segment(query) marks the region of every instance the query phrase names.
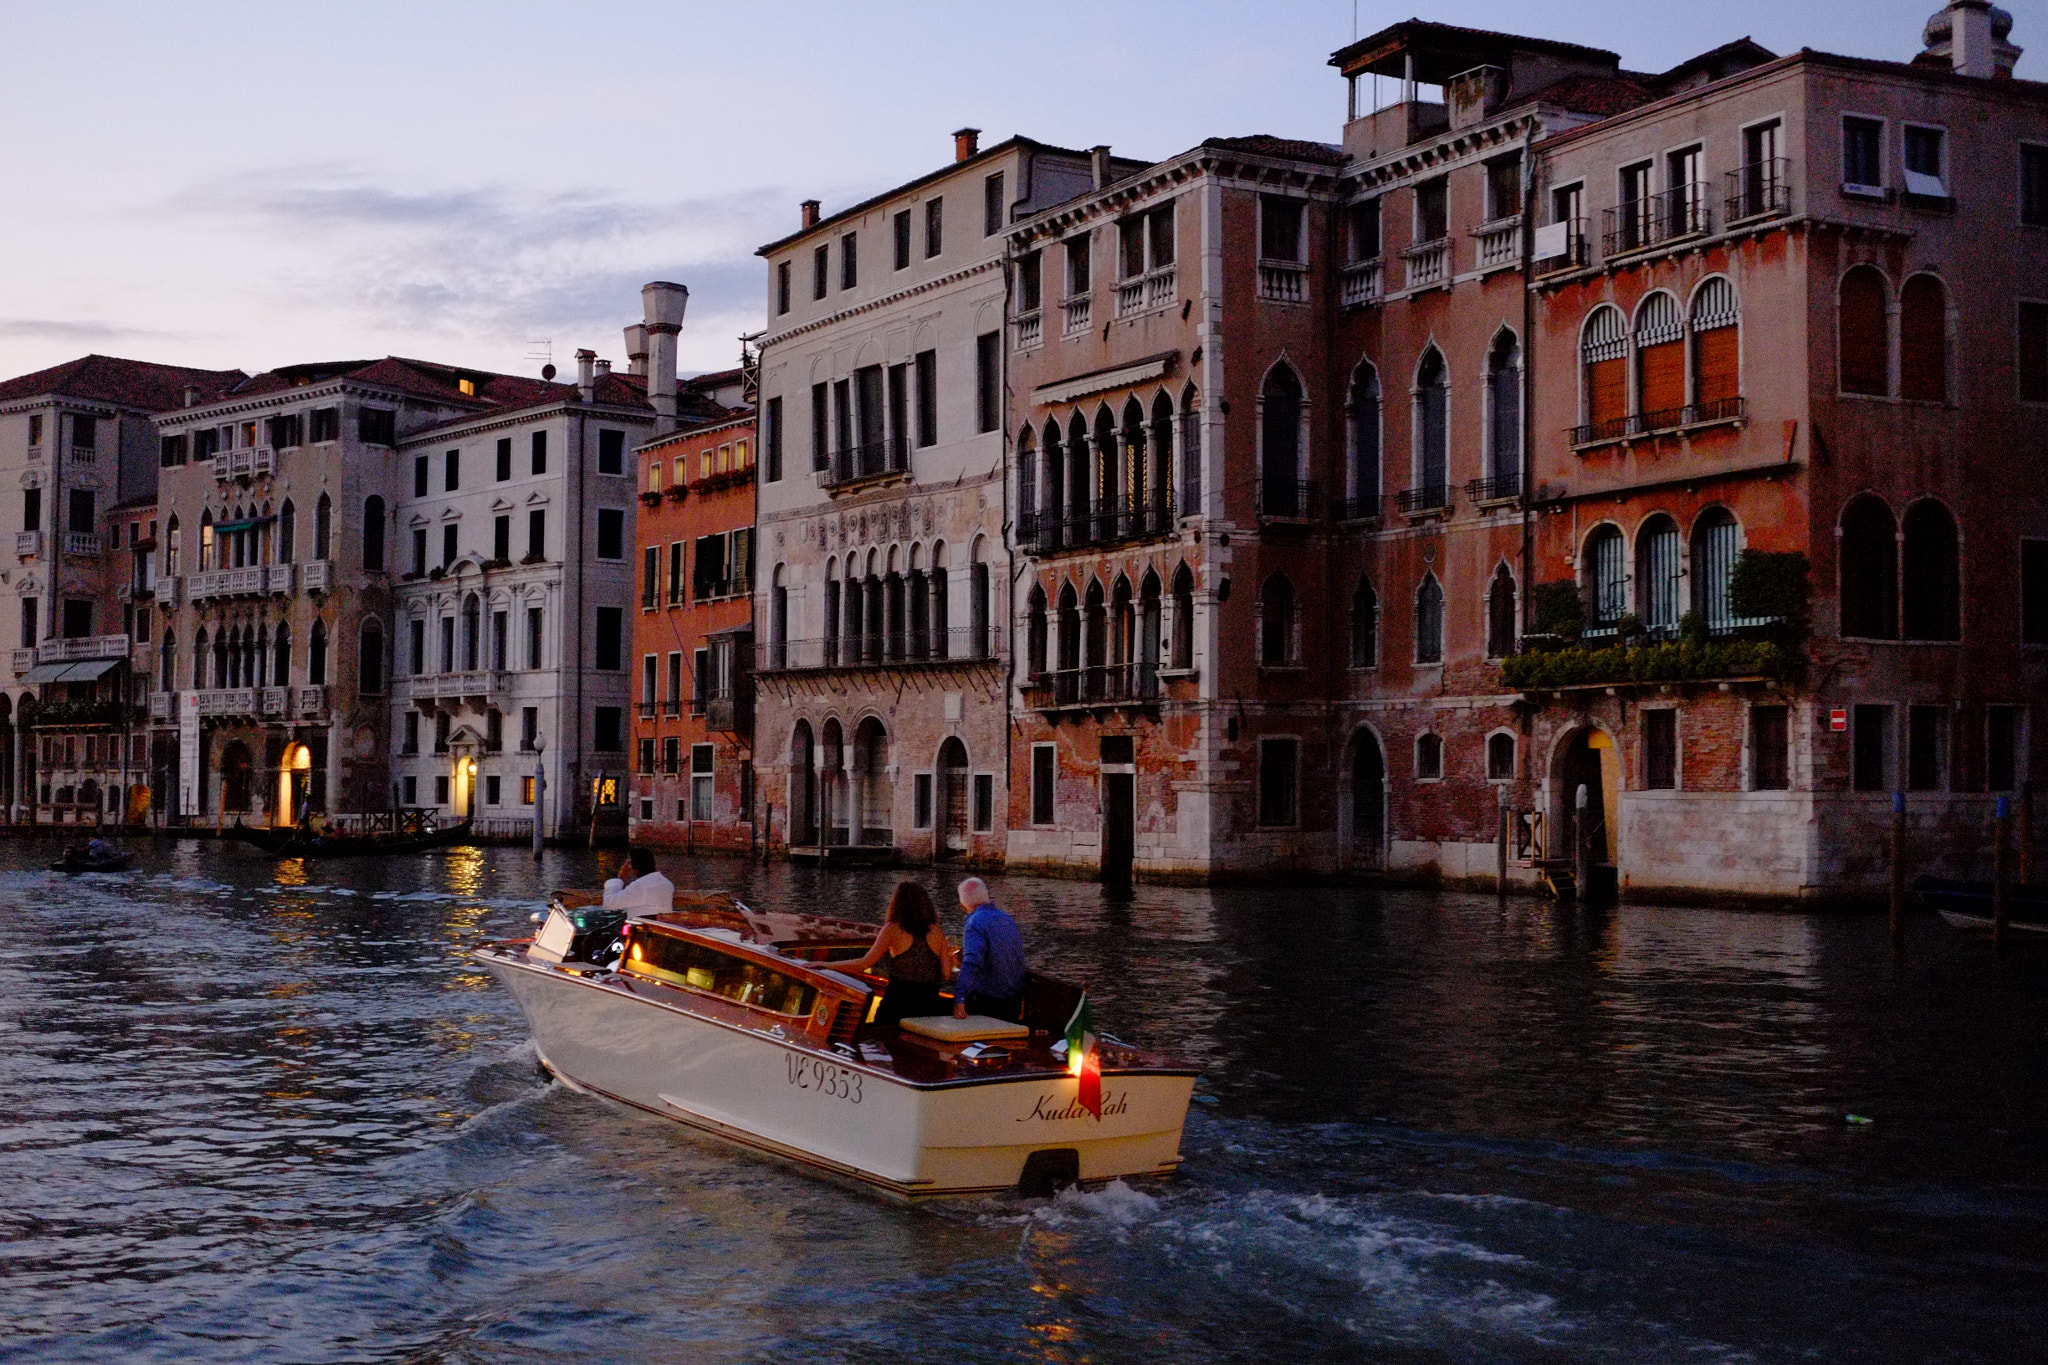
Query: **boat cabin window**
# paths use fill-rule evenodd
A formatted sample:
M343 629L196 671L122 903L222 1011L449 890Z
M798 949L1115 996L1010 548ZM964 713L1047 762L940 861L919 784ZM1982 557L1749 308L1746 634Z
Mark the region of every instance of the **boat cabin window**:
M750 1007L799 1018L809 1017L816 1003L816 987L752 961L730 955L699 941L640 931L632 936L622 969L663 982L716 995Z

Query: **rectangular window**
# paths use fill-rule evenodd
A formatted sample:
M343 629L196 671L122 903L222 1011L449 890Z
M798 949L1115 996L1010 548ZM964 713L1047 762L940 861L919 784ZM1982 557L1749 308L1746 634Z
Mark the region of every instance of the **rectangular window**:
M1781 705L1753 707L1751 711L1751 787L1755 790L1786 790L1790 788L1789 708Z
M484 780L485 796L485 804L494 807L501 804L502 792L502 778L498 775L487 775Z
M638 744L638 773L651 776L655 771L656 740L652 737L642 737Z
M596 555L600 560L621 560L624 556L625 513L622 509L598 508L596 514Z
M439 671L444 674L455 672L455 619L451 616L439 617Z
M408 710L404 717L402 754L417 754L419 750L419 729L420 713L415 710Z
M822 382L811 385L811 412L813 471L822 471L830 468L829 424L829 386Z
M714 818L715 775L713 767L715 750L712 744L697 744L692 746L691 761L691 819L706 823Z
M1268 261L1298 263L1303 259L1302 234L1304 201L1279 195L1260 195L1260 258ZM1418 198L1423 191L1418 188Z
M544 608L529 607L526 614L527 625L526 636L526 666L529 670L542 668Z
M1349 206L1345 214L1348 259L1353 262L1362 262L1378 258L1382 253L1381 234L1380 198L1374 198Z
M857 233L847 233L840 238L841 257L840 286L841 290L852 290L858 285Z
M706 712L707 690L707 681L709 677L708 649L696 649L692 656L691 703L691 715L700 716Z
M23 489L23 509L21 530L26 531L38 531L41 527L42 489L37 486Z
M2048 145L2022 143L2020 147L2020 215L2022 224L2036 226L2048 226Z
M25 597L20 600L20 647L25 648L33 648L39 641L39 599L34 597Z
M409 775L403 778L402 791L402 799L404 806L415 807L419 804L418 785L418 776Z
M1145 241L1144 222L1142 217L1132 217L1117 224L1119 248L1119 278L1128 280L1145 274Z
M1090 238L1085 232L1066 241L1066 298L1077 298L1089 294L1092 288L1092 271L1090 245Z
M458 554L458 523L445 523L442 529L442 544L441 565L444 569L452 565Z
M1853 735L1852 782L1854 789L1864 791L1885 791L1891 787L1891 738L1892 708L1887 705L1866 705L1855 705L1852 712Z
M667 602L672 606L682 604L684 596L685 543L681 541L671 542L669 549L668 584Z
M460 449L450 449L444 455L444 491L458 491L460 487Z
M639 699L643 716L652 716L657 700L657 684L659 661L657 655L650 653L644 655Z
M813 250L813 300L822 300L827 296L829 281L829 245L821 244Z
M626 473L625 456L625 431L601 428L598 434L597 473L604 475L622 476Z
M527 558L532 561L539 561L545 558L546 538L546 514L544 509L535 508L529 511L529 543Z
M1905 180L1904 188L1908 195L1947 198L1945 178L1945 135L1942 129L1908 125L1903 129Z
M1516 154L1490 162L1486 166L1486 216L1489 221L1496 221L1520 214L1522 207L1522 179L1520 154ZM1698 149L1694 148L1691 154L1696 166ZM1696 174L1688 177L1688 182L1697 178Z
M360 411L358 420L359 438L365 445L395 446L395 411L387 409L365 408Z
M187 438L182 434L162 437L160 445L161 449L160 467L176 467L185 465L187 461Z
M651 545L643 548L642 584L641 603L643 610L652 610L658 605L660 558L659 547Z
M783 476L783 398L778 395L767 400L763 417L764 423L765 469L764 478L766 482L780 482Z
M1298 740L1291 738L1264 738L1259 743L1258 791L1259 795L1258 824L1276 828L1298 824L1297 794Z
M524 752L534 752L538 743L538 707L522 707L521 712L521 734L520 749ZM525 803L532 804L531 794Z
M792 287L791 282L791 262L784 260L776 265L776 281L775 285L778 315L790 312Z
M1868 190L1880 190L1884 184L1882 151L1884 123L1876 119L1848 116L1843 119L1842 172L1843 184L1847 187Z
M935 350L917 352L914 357L916 400L917 445L921 448L936 445L938 433L938 381Z
M672 736L662 739L661 773L674 776L680 772L680 739ZM679 803L677 819L685 818L685 811Z
M602 753L623 751L622 708L616 707L598 706L593 708L593 750Z
M925 203L925 231L924 254L927 259L938 256L943 248L943 231L944 215L942 198L933 198Z
M1020 315L1034 313L1040 310L1042 302L1042 253L1033 252L1017 260L1018 311Z
M439 806L445 806L449 805L450 778L446 775L437 775L434 780L434 805Z
M994 811L994 797L993 774L980 773L973 776L973 827L976 832L989 832L993 831Z
M530 473L537 476L547 473L548 455L548 433L543 430L532 433L530 440Z
M916 773L913 779L913 829L924 830L932 827L933 775L929 773Z
M1000 172L986 177L984 184L985 215L984 236L994 235L1003 229L1007 216L1004 175Z
M495 670L504 671L507 667L509 620L509 612L501 610L492 613L492 666Z
M424 619L416 618L409 621L409 671L414 676L423 676L426 670L426 624Z
M679 712L683 693L683 657L681 651L671 651L667 656L667 686L666 697L670 715ZM650 701L653 694L650 690Z
M1002 410L1001 396L1000 333L990 332L976 337L976 352L977 433L985 433L997 430L1001 424Z
M493 530L493 559L501 563L510 563L511 519L509 514L501 514L494 517Z
M1031 823L1035 825L1052 825L1055 820L1055 786L1057 766L1057 746L1053 744L1035 744L1031 750Z
M1653 790L1668 790L1677 788L1677 710L1665 708L1645 710L1642 715L1645 773L1645 788Z
M2017 367L2021 400L2048 403L2048 303L2022 301L2018 306Z
M340 435L340 411L338 407L326 407L313 410L310 414L310 440L314 443L325 443L337 441Z
M521 804L527 806L534 806L536 798L536 779L532 776L523 776L520 780Z
M2016 790L2018 785L2021 729L2019 722L2020 712L2016 706L1993 706L1986 707L1986 753L1985 770L1987 791L2006 792Z
M912 241L911 211L906 209L896 213L892 219L894 259L894 269L900 271L906 269L911 264Z
M415 498L423 498L429 496L430 482L430 472L429 457L423 453L414 457L413 490Z
M1914 706L1908 709L1907 788L1916 791L1937 791L1943 788L1946 712L1942 707Z
M495 480L499 482L509 481L512 477L513 453L513 443L510 437L497 440L495 450Z
M96 528L96 492L89 488L74 488L69 491L67 500L69 513L68 530L74 534L90 534Z
M2027 644L2048 644L2048 540L2024 539L2020 542L2020 594L2021 642Z
M601 670L614 671L623 668L623 609L613 606L600 606L595 609L594 653L594 668Z

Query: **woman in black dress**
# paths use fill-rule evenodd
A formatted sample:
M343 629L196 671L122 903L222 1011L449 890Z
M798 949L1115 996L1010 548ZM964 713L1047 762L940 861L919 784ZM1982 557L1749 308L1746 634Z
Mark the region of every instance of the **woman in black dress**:
M837 970L866 971L877 967L888 982L876 1021L892 1027L904 1018L945 1014L939 988L955 969L953 951L939 924L936 909L926 890L916 882L900 882L891 898L885 922L867 953L861 958L816 964Z

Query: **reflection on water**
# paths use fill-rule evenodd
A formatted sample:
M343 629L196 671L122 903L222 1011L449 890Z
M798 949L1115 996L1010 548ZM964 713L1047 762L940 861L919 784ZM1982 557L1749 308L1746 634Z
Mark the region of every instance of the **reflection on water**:
M1008 879L994 889L1025 926L1036 964L1089 985L1105 1028L1203 1066L1179 1180L1036 1200L897 1209L548 1084L513 1002L455 950L519 932L550 887L595 884L601 863L578 853L463 849L401 862L284 862L190 841L147 846L131 874L68 879L36 870L37 845L0 846L0 1292L0 1357L30 1359L755 1360L759 1359L1588 1360L2001 1359L2025 1354L2048 1261L2047 963L2021 955L2006 964L1921 922L1895 970L1878 921L1711 910L1562 908L1535 902L1329 888L1139 889L1120 902L1085 884ZM670 868L679 885L732 885L750 902L878 919L894 876L709 861Z

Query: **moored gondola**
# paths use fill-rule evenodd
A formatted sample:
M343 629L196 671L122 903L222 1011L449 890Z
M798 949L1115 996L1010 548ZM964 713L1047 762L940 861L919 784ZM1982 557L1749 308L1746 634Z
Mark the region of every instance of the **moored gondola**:
M1994 928L1994 889L1990 881L1966 881L1924 876L1915 879L1913 888L1923 905L1937 912L1950 927L1971 932L1991 932ZM2048 935L2048 885L2011 885L2007 894L2007 928L2011 932L2033 935Z
M230 832L237 838L271 855L289 857L326 857L416 853L466 842L472 823L466 819L448 827L381 830L362 833L346 833L301 826L280 828L247 826L238 820Z

